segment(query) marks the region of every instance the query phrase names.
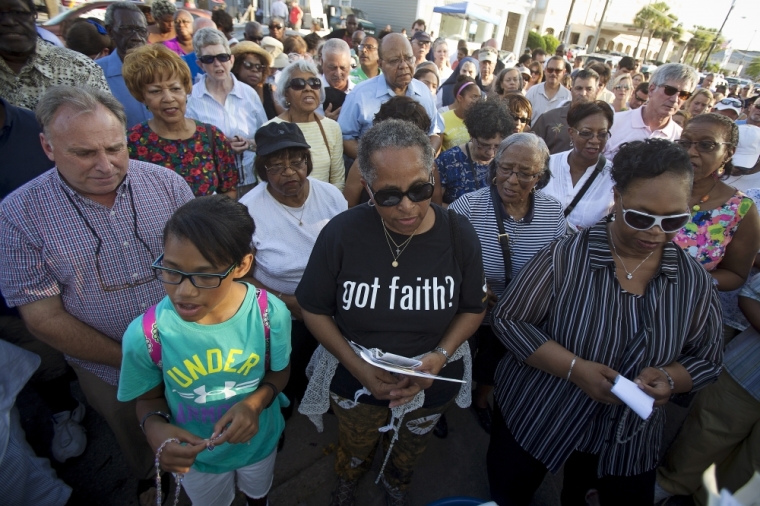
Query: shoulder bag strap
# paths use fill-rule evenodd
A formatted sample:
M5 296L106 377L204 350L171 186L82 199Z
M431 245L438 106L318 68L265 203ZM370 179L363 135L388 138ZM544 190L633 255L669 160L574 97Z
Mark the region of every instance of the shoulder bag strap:
M511 252L509 242L509 235L505 231L504 223L503 222L505 218L500 197L499 197L497 187L493 185L490 188L491 197L498 229L498 234L497 239L502 251L505 273L505 280L508 284L512 278L512 271Z
M156 305L152 305L144 314L142 320L142 327L146 344L151 360L157 365L159 369L162 369L162 347L159 336L156 315Z
M473 181L475 186L475 190L480 189L478 182L477 172L474 166L472 157L470 152L469 143L465 143L466 153L468 160L469 167L473 176Z
M567 217L574 209L583 197L599 174L601 173L606 164L606 158L600 154L598 162L593 172L571 202L564 211L564 216Z
M319 128L326 148L328 152L328 156L330 160L329 170L328 175L328 182L331 182L332 164L331 152L330 148L325 132L318 114L314 112L316 122Z
M449 208L447 209L450 229L455 258L460 269L463 271L463 257L462 246L461 244L459 223L457 218L457 214L453 209Z
M265 344L265 371L270 371L270 329L268 303L268 295L265 289L257 289L257 300L262 318L264 328Z

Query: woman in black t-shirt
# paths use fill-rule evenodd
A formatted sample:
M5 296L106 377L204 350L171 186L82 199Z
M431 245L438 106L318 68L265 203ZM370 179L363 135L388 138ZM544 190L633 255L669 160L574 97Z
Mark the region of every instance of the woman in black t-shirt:
M389 119L371 128L360 140L359 161L363 185L371 197L368 205L360 205L336 216L322 229L296 293L306 325L321 344L311 361L315 368L300 410L318 424L327 408L327 395L340 424L336 466L338 477L331 504L351 504L358 479L370 466L383 425L390 444L381 473L386 492L396 502L404 503L414 464L424 450L435 423L455 398L460 406L469 404L470 356L465 341L476 331L484 315L486 295L480 246L475 231L466 219L431 204L433 152L426 134L409 122ZM466 384L408 376L395 376L362 360L349 342L422 361L419 370L453 379L464 379Z

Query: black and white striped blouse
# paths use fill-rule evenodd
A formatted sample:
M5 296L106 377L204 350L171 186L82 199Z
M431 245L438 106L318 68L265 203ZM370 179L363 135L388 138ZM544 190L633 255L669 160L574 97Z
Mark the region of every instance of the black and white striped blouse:
M545 246L566 233L567 225L561 204L552 197L537 191L532 195L529 211L520 221L514 221L508 214L504 222L505 231L510 237L512 272L513 279L530 259ZM502 249L498 241L499 232L489 186L461 196L450 205L450 209L466 217L475 228L481 244L484 268L487 282L493 292L500 298L506 287ZM490 318L486 317L483 323L488 324Z
M571 382L526 365L523 361L548 340L554 340L581 358L605 364L632 381L645 367L665 366L677 360L692 376L694 391L718 379L723 358L720 302L710 276L696 261L671 242L665 244L659 272L649 282L642 297L622 291L615 275L615 266L608 244L606 222L602 222L580 233L560 239L539 252L512 282L493 312L492 323L495 333L508 351L497 370L495 397L510 430L519 444L555 474L575 449L599 455L598 475L631 476L656 468L665 418L663 408L656 408L646 424L623 405L606 405L593 400Z

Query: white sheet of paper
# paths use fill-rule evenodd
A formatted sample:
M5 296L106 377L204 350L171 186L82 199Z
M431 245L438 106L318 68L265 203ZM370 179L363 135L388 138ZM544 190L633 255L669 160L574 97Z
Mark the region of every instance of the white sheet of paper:
M653 407L654 399L648 395L634 383L621 375L617 375L611 391L643 419L647 419L653 411Z
M423 372L417 371L410 367L403 367L384 361L376 359L370 350L362 346L355 343L351 343L359 349L359 356L364 360L374 366L383 369L392 373L402 374L406 375L454 382L465 383L465 381L461 380L433 375ZM411 362L414 359L405 359Z

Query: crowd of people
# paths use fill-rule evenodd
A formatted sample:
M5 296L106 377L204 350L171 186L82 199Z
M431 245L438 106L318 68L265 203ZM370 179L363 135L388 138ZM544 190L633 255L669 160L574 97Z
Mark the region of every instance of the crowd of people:
M701 475L714 462L719 486L735 492L760 468L760 216L760 104L749 89L715 89L714 76L680 63L664 63L650 75L641 72L641 60L625 56L614 66L536 49L506 68L493 38L472 52L465 41L451 51L445 38L434 39L419 18L408 36L388 27L376 36L365 33L353 14L327 36L299 35L304 14L296 2L273 1L266 36L260 22L248 22L239 41L227 12L197 18L167 0L153 0L151 22L134 2L110 2L103 21L83 18L70 26L60 47L38 37L32 0L0 0L0 292L0 377L5 386L0 408L0 488L9 504L65 504L72 491L26 443L14 399L30 383L53 414L52 457L60 463L83 454L88 439L81 425L88 406L105 419L138 483L137 498L144 506L167 494L172 477L195 505L229 505L240 491L250 505L266 506L286 421L305 414L321 431L327 412L338 420L333 506L353 506L358 482L371 468L378 446L383 454L378 477L389 505L407 505L416 463L432 437L447 438L449 409L469 407L490 440L485 462L492 500L501 505L528 505L547 472L564 471L562 504L651 505L684 494L704 504ZM665 405L672 401L692 408L677 439L661 458ZM643 418L612 390L627 379L651 399L654 410ZM403 357L416 374L397 374L362 359L367 352L387 361ZM74 377L88 404L70 394Z

